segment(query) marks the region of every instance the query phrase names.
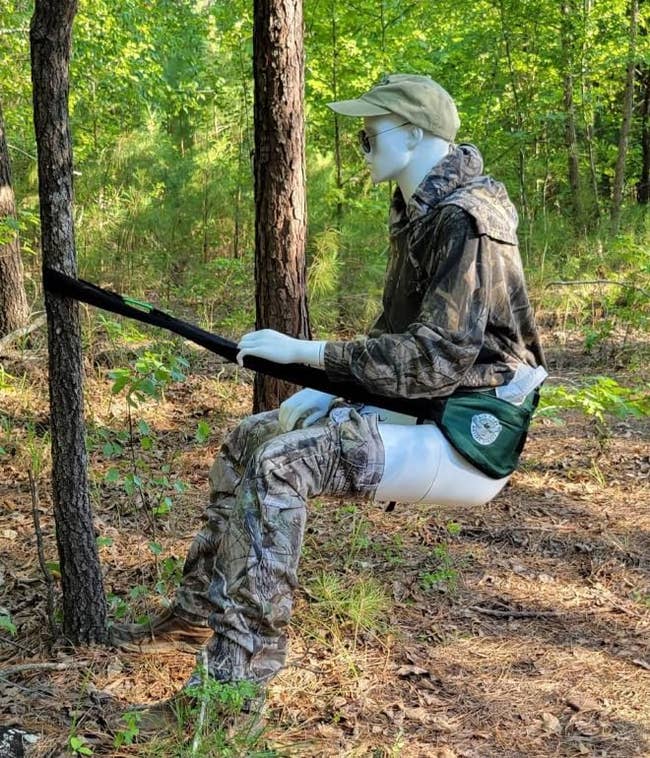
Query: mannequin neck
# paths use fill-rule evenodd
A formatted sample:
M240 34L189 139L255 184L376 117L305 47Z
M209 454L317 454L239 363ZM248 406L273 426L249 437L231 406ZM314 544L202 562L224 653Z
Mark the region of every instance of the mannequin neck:
M438 137L423 131L422 138L412 150L412 156L407 164L395 177L405 201L407 203L424 178L431 170L436 165L451 152L452 147L450 143Z

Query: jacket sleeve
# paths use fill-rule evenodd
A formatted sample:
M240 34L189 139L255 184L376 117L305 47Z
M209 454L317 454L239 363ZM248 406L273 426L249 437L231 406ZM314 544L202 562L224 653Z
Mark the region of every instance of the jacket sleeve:
M450 395L462 382L463 376L475 362L483 343L488 314L491 282L489 262L485 258L490 246L483 245L470 216L459 207L449 206L443 209L432 240L431 265L420 310L416 319L402 334L389 333L352 341L328 342L325 349L325 370L332 381L354 381L375 393L391 397L424 398Z

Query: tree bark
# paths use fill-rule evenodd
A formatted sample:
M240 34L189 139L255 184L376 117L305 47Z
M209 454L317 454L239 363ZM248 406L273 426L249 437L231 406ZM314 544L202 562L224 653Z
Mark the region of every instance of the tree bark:
M562 49L563 75L563 95L565 114L565 128L564 135L567 154L568 180L571 196L571 203L573 211L573 220L576 225L582 225L584 214L582 202L579 163L579 153L577 137L576 117L573 93L574 84L573 75L574 62L573 58L574 36L571 26L575 11L572 2L568 0L562 3L561 11L562 15L560 40Z
M643 98L641 114L641 139L642 161L640 178L637 187L637 202L643 205L647 205L650 200L650 68L643 67L641 77Z
M45 293L45 301L48 325L50 412L53 469L52 474L54 511L63 593L63 633L74 643L106 642L107 637L107 615L103 584L91 513L87 476L83 398L81 336L78 304L72 300ZM73 219L72 152L68 115L69 67L72 24L76 11L76 0L36 0L30 33L35 127L37 146L43 265L76 277L76 258Z
M520 140L525 130L525 119L520 96L518 83L513 60L505 8L503 0L500 0L499 5L501 31L506 57L515 110L515 118ZM520 201L523 217L530 220L529 205L526 187L527 183L526 174L526 157L523 145L521 145L518 150Z
M337 194L337 200L335 214L336 224L336 228L340 230L342 226L343 214L342 190L343 186L342 171L341 144L339 115L333 111L334 127L334 143L335 171ZM339 100L338 85L338 69L339 59L337 13L336 0L333 0L331 7L331 40L332 60L331 64L332 76L332 95L333 101Z
M12 233L10 226L5 229L3 223L8 219L15 219L16 215L15 203L11 180L11 170L5 133L2 109L0 104L0 338L25 326L28 320L29 312L23 277L23 267L18 232ZM1 241L9 237L7 243Z
M619 136L617 158L615 168L612 197L611 216L612 233L617 233L619 226L625 178L625 170L629 138L633 113L633 101L635 78L636 38L637 38L639 5L637 0L630 0L630 27L626 73L622 114L622 121Z
M255 162L256 249L255 258L257 328L272 328L295 337L310 338L309 320L306 299L306 277L305 254L306 220L303 100L304 96L304 68L302 0L254 0L254 71L255 93L254 117L255 135ZM256 374L253 410L258 411L276 407L294 390L293 385Z

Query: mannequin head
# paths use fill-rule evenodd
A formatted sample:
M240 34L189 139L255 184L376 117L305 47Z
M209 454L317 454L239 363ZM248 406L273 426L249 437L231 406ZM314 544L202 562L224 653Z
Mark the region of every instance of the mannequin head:
M364 118L365 137L361 143L374 183L393 179L398 182L405 200L409 199L428 172L448 153L460 125L460 121L455 103L447 91L428 76L412 74L391 74L382 78L377 85L355 99L328 103L330 108L341 115Z
M406 201L409 199L422 180L437 163L449 153L451 146L449 142L432 134L426 130L407 121L401 116L391 113L387 115L364 117L365 138L361 141L364 159L369 167L373 184L390 180L396 180Z

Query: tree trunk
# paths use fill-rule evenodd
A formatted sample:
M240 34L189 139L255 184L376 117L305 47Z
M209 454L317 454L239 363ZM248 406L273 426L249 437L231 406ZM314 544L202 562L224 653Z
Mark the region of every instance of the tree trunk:
M579 163L579 153L577 137L575 105L573 96L574 36L571 25L575 10L571 2L563 2L561 9L562 14L560 39L562 51L563 75L563 96L565 112L565 145L567 153L568 179L571 195L571 203L573 211L573 221L578 226L582 225L584 218L581 193Z
M641 114L641 139L642 161L640 178L637 187L637 202L643 205L647 205L650 200L650 68L644 67L641 76L643 99Z
M0 338L26 325L29 314L29 310L24 286L22 261L18 233L3 223L8 219L15 219L16 213L11 177L10 164L4 128L2 109L0 104Z
M336 221L336 227L339 231L342 227L343 213L342 190L343 185L342 176L341 142L339 117L337 113L333 111L334 125L334 144L335 170L337 194L337 199L335 215ZM332 93L333 101L337 101L339 97L338 90L338 66L339 60L338 35L336 10L336 0L333 0L331 7L331 34L332 56Z
M520 98L519 87L513 61L505 9L503 0L499 4L502 41L504 45L515 110L515 119L519 136L525 132L525 120ZM520 190L520 203L524 218L530 220L529 206L526 187L527 183L526 174L526 157L524 147L520 145L518 152L518 170Z
M52 473L54 512L63 591L63 633L74 643L104 642L107 638L107 611L89 500L83 406L82 361L79 312L77 302L46 293L45 300L48 323L50 412L53 469ZM72 152L68 116L69 64L72 24L76 10L76 0L36 0L30 33L35 127L37 146L43 265L76 277L76 259L73 221Z
M582 13L582 28L580 50L580 83L584 130L584 142L586 149L589 166L589 172L592 196L589 211L589 221L592 226L594 222L598 222L601 216L600 200L598 186L598 178L596 164L596 154L594 134L593 82L585 75L589 70L589 64L587 58L587 54L589 46L590 30L592 24L591 17L594 0L583 0Z
M295 337L309 338L310 334L306 295L305 247L306 223L303 102L304 90L303 18L301 0L254 0L254 70L255 92L254 118L255 132L255 166L256 246L255 260L257 328L272 328ZM293 391L293 385L257 374L255 382L254 410L259 411L275 407Z
M638 0L630 0L630 29L623 106L621 129L619 133L618 150L614 176L611 213L611 224L613 233L617 232L619 226L625 178L625 169L629 137L633 112L633 101L635 78L636 41L638 25Z

